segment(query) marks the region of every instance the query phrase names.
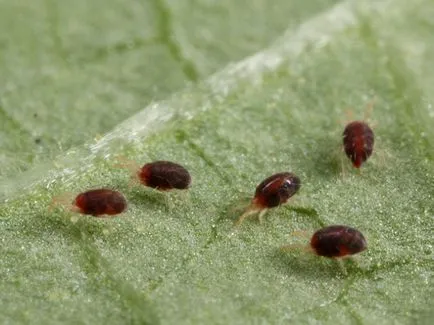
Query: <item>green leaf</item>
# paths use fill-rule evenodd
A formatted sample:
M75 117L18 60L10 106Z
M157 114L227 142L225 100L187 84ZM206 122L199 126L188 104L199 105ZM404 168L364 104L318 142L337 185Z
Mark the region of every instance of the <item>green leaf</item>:
M62 152L97 138L151 102L163 99L187 84L193 83L221 68L230 61L239 59L266 46L287 28L333 4L336 0L314 0L306 4L281 0L270 5L268 1L224 0L214 3L204 0L180 0L176 1L156 0L138 1L132 0L76 0L73 6L66 0L20 0L14 1L0 0L1 11L0 16L0 181L52 159Z
M56 324L60 323L155 324L306 324L429 324L433 317L433 164L434 114L432 89L434 44L431 19L434 7L429 0L397 1L343 2L289 30L271 46L221 70L205 80L152 104L117 126L98 141L69 151L51 163L45 163L2 183L0 194L7 200L0 209L0 227L2 231L1 306L0 320L4 323ZM187 196L177 193L163 194L138 186L129 186L129 172L114 165L118 155L142 163L158 159L172 160L186 165L193 177L193 184ZM369 248L354 260L344 260L342 264L298 250L282 253L281 245L306 245L313 231L330 224L345 224L363 231ZM288 204L269 211L263 224L251 217L236 229L232 224L242 211L243 199L251 197L257 184L270 174L292 170L303 182L300 193ZM66 192L78 193L89 187L113 187L123 192L129 200L129 209L122 217L104 220L84 216L79 218L64 209L48 209L52 198ZM347 109L351 108L356 118L363 118L366 105L375 98L372 116L376 141L374 154L358 174L340 151L342 131ZM307 232L308 238L297 238L295 231Z

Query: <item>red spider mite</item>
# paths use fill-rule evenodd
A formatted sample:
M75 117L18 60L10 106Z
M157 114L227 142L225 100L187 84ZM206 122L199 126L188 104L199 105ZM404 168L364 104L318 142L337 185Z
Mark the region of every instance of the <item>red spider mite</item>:
M137 173L137 175L143 185L162 191L165 191L175 189L179 189L181 190L186 189L190 186L191 182L191 177L188 171L182 166L176 163L168 161L157 161L145 164Z
M356 229L347 226L339 225L332 225L319 230L314 233L311 239L310 246L317 255L332 258L338 258L359 253L363 251L367 248L367 243L362 233Z
M310 246L306 248L319 256L322 256L330 258L340 258L356 254L364 251L367 247L367 243L362 233L356 229L342 225L333 225L321 229L315 232L312 236L310 242ZM285 250L290 250L298 245L288 245L281 248Z
M121 162L115 165L128 168L133 173L133 179L137 179L142 184L160 191L166 191L174 189L185 190L191 185L191 177L188 171L182 166L176 163L168 161L156 161L149 163L147 163L141 167L136 163L121 156L117 158Z
M127 207L127 203L125 198L120 192L107 189L94 189L78 194L73 202L73 210L80 213L97 217L101 217L103 215L116 215L122 213Z
M272 175L264 180L257 186L254 198L244 214L237 220L236 225L240 225L244 220L248 216L259 212L259 221L262 222L262 218L266 211L270 208L276 207L287 202L301 187L301 181L297 176L289 172L283 172Z
M374 141L374 134L372 130L368 125L368 124L362 121L353 121L346 126L343 132L343 144L345 153L352 162L355 168L360 168L363 163L370 157L373 151Z

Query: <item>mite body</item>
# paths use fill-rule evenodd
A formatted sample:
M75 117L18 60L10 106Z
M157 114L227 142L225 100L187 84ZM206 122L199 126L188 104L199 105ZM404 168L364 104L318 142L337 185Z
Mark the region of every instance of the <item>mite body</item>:
M168 161L156 161L154 162L145 164L137 173L138 178L143 185L162 191L177 189L183 190L188 188L191 183L191 177L188 171L182 166L176 163Z
M247 216L254 214L259 213L259 221L262 222L262 217L269 208L276 207L287 202L301 187L301 182L299 178L292 173L286 172L275 174L267 178L258 185L255 192L255 195L249 207L244 214L240 217L236 223L237 226L242 223Z
M73 210L80 213L97 217L104 215L116 215L122 213L127 208L127 204L126 200L123 195L119 192L107 189L96 189L94 190L90 190L79 194L76 197L73 204Z
M255 195L253 201L255 205L261 208L272 208L287 202L289 198L293 196L299 189L301 185L300 179L292 173L286 172L275 174L267 178L258 185L256 189Z
M360 168L363 163L370 157L373 151L374 141L374 134L372 130L368 125L368 124L362 121L354 121L346 125L343 134L343 144L345 153L352 162L354 167Z
M312 237L310 243L311 248L316 255L332 258L338 258L356 254L364 251L367 247L366 241L362 233L356 229L347 226L337 225L333 225L321 229L315 232Z

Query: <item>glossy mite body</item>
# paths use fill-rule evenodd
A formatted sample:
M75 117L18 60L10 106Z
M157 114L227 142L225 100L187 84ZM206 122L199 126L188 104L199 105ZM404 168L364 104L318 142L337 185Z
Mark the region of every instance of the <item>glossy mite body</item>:
M140 181L143 185L162 191L165 191L173 189L179 189L181 190L186 189L190 186L191 182L191 177L188 171L182 166L178 164L172 162L166 161L157 161L145 164L139 171L137 174Z
M236 223L236 225L241 224L246 217L259 212L259 221L262 222L262 217L267 210L267 209L276 207L287 202L301 187L301 181L297 176L289 172L283 172L272 175L264 180L257 186L254 197L251 204L244 214L243 213Z
M94 189L96 190L91 190L81 193L76 197L74 201L74 205L77 211L83 214L96 216L97 217L104 215L116 215L122 213L126 209L127 205L126 200L123 195L119 192L107 189Z
M366 240L361 232L353 228L340 225L333 225L320 229L313 234L310 244L312 249L317 255L332 258L337 258L356 254L364 251L367 247Z
M262 181L257 187L253 201L256 206L264 208L272 208L280 205L287 202L290 197L291 197L300 189L301 183L300 179L292 173L287 172L283 172L271 176Z
M371 128L365 122L361 121L353 121L346 126L343 133L343 144L345 152L348 157L352 162L354 167L360 168L363 163L370 157L373 151L374 141L374 134Z

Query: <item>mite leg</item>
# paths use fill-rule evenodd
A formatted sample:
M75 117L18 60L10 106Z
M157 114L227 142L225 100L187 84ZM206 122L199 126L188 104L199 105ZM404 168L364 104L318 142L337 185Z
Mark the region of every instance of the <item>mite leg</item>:
M345 154L344 152L341 156L341 175L343 180L345 179L347 175L346 174L345 168L345 164L344 160L345 160L344 154ZM343 150L342 151L343 153Z
M364 114L364 120L367 121L371 118L374 107L376 101L376 97L375 97L367 103Z
M170 193L160 193L163 195L165 204L169 212L173 211L174 207L173 199L170 195Z
M280 247L280 251L284 252L288 252L290 253L298 250L310 253L313 253L313 251L309 245L303 244L288 244L290 245L285 245Z
M173 191L174 193L174 197L177 199L175 200L180 200L187 203L188 206L192 206L191 197L190 191L188 189L186 190L177 190Z
M130 190L137 186L139 184L138 179L134 174L131 174L131 175L128 182L128 189Z
M341 271L346 277L348 274L347 270L342 259L336 258L338 259L335 259L337 263L338 264Z
M350 108L347 108L345 111L346 120L345 124L347 124L354 120L354 109Z
M234 225L237 226L241 225L241 224L244 220L245 219L250 216L255 214L258 213L259 210L255 207L250 207L243 213L235 223Z
M259 213L258 218L258 220L260 224L262 224L264 215L267 213L268 209L264 209Z
M54 197L53 198L48 208L48 211L51 212L58 206L67 207L73 206L72 203L74 198L74 194L71 192L66 192Z
M116 162L113 166L113 167L122 168L129 170L133 178L138 178L137 172L139 171L141 166L136 162L125 157L126 156L119 155L114 158Z
M307 231L301 230L298 230L291 232L290 235L291 236L299 238L304 238L302 239L309 238L309 233Z

